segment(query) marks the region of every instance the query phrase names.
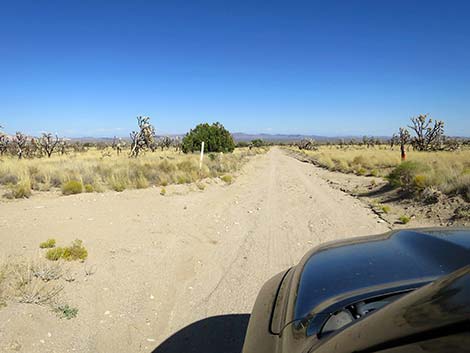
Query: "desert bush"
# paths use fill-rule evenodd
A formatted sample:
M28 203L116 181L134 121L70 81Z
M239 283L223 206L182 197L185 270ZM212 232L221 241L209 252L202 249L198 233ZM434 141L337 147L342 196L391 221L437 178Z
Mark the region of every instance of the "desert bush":
M48 248L54 248L56 244L56 240L52 238L40 243L39 246L39 247L43 249Z
M410 222L411 218L409 216L403 215L399 217L399 221L403 224L406 224Z
M31 189L31 185L29 180L22 180L16 185L11 186L8 191L4 194L4 197L10 199L16 199L29 198L32 194Z
M17 184L19 180L18 176L10 173L3 174L5 175L0 176L0 184L3 185L15 185Z
M391 211L391 207L387 205L382 205L381 208L382 211L387 214Z
M62 259L69 261L78 260L84 261L88 256L88 252L84 246L81 240L78 239L73 242L71 246L65 247L61 247L53 248L48 250L45 255L48 260L55 261Z
M85 184L84 187L86 193L91 193L95 191L93 185L89 184Z
M458 207L457 207L454 212L454 216L457 220L458 219L470 220L470 205L462 205Z
M69 319L75 318L78 314L78 308L71 307L67 304L61 304L54 307L54 311L60 318Z
M166 189L165 188L161 188L160 193L160 195L164 196L165 194L166 196Z
M206 186L205 185L204 183L199 182L197 183L196 184L197 188L200 190L204 190Z
M31 265L31 272L33 276L40 279L45 282L47 282L60 279L62 276L62 269L61 265L57 263L52 263L39 262Z
M81 181L75 180L69 180L62 185L62 194L65 195L69 195L82 193L83 189L83 185Z
M200 150L202 142L205 142L204 151L207 152L233 152L235 148L235 144L232 136L228 130L226 130L222 124L217 122L211 125L206 123L197 125L195 128L190 130L185 136L182 141L182 149L184 153L192 152Z
M64 251L65 250L61 247L58 247L56 248L52 248L47 251L45 255L46 259L53 261L56 261L63 257Z
M231 184L233 181L233 177L230 175L223 175L222 177L221 175L221 180L228 184Z
M392 186L397 187L401 187L405 190L410 191L415 191L419 188L416 183L424 183L423 178L417 176L429 171L429 167L421 162L413 161L407 161L402 163L393 170L387 177Z

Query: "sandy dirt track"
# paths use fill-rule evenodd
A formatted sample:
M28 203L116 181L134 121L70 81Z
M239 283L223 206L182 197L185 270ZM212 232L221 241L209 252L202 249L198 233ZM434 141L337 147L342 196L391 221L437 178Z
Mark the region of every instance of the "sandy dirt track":
M312 171L317 167L297 161L275 147L265 155L254 157L243 169L232 186L210 185L203 191L182 191L176 187L166 196L160 196L158 188L117 193L85 194L70 197L38 196L29 200L0 203L0 257L42 257L38 243L52 237L64 245L77 238L82 239L89 251L87 266L94 266L97 272L91 276L84 276L83 264L71 264L77 278L74 282L64 283L63 300L80 309L77 318L70 320L59 319L50 309L34 305L11 303L0 311L0 351L41 352L229 352L239 352L248 316L261 285L272 276L296 263L310 249L319 243L347 237L386 232L387 226L359 201L338 190L333 189Z

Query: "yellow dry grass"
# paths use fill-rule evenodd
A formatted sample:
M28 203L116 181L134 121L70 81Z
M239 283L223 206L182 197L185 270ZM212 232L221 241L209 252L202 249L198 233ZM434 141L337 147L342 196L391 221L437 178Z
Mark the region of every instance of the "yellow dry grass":
M301 151L309 156L319 165L330 170L361 175L369 175L386 177L393 170L401 164L399 148L392 149L388 146L378 146L371 148L359 146L350 146L341 148L337 146L320 146L317 151ZM450 152L445 151L431 152L421 152L411 150L407 152L407 161L419 163L423 167L418 173L416 182L421 182L426 186L434 187L447 194L461 194L465 197L470 197L470 149L466 148L458 151ZM298 151L295 147L291 149Z
M63 156L55 155L50 158L42 158L18 160L14 157L3 157L0 161L0 185L4 185L10 191L8 195L12 198L28 197L28 190L47 191L60 188L67 190L67 183L74 180L84 186L78 189L88 192L101 192L107 190L121 191L125 189L144 188L154 185L159 186L178 183L191 183L209 177L216 177L237 171L248 157L266 151L260 148L254 149L241 148L230 154L210 153L205 155L204 162L201 170L199 170L199 154L185 154L169 150L163 151L149 152L137 158L129 158L127 154L123 152L119 157L113 150L101 151L94 149L84 152L67 154Z

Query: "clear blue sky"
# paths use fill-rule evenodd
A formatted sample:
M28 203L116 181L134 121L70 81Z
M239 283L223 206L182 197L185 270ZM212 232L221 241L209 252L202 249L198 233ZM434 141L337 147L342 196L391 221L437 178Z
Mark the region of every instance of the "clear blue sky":
M470 1L415 1L411 0L337 1L178 1L105 1L93 0L27 1L2 1L0 13L0 122L8 132L19 130L34 134L45 130L69 136L104 136L125 135L134 128L136 115L150 115L159 133L182 133L202 121L220 121L233 132L295 133L329 135L390 135L412 115L427 113L446 122L448 135L470 135Z

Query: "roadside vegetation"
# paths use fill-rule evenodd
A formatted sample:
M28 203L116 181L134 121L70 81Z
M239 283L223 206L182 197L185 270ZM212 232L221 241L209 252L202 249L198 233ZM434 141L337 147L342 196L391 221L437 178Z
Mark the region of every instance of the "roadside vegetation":
M28 261L20 258L19 260L0 263L0 309L12 302L27 304L33 304L48 307L61 318L70 319L76 317L78 313L78 309L62 302L61 295L69 278L63 262L47 262L44 260L37 259L33 261Z
M382 177L387 178L392 186L401 187L404 191L419 192L427 188L432 187L446 194L452 195L459 194L470 201L470 148L466 147L458 151L451 152L447 151L433 152L409 151L407 160L402 162L396 149L392 149L388 146L382 145L371 148L360 146L341 147L337 145L321 146L315 151L301 151L306 155L310 157L316 164L329 170L360 175Z
M402 190L405 194L423 196L425 199L437 191L450 196L461 195L465 200L470 201L470 146L467 141L461 141L443 136L444 122L428 120L426 114L411 119L412 123L410 127L413 133L404 128L400 128L399 133L395 135L388 141L365 137L360 141L341 141L336 144L319 145L312 140L289 148L294 151L298 151L307 156L316 164L329 170L360 175L386 178L391 186Z
M260 146L256 147L252 146L236 149L231 135L220 123L199 125L188 133L181 144L178 138L157 137L148 117L138 117L139 130L130 134L130 145L119 139L115 139L112 144L68 144L66 140L47 134L40 138L29 138L20 133L8 138L5 134L0 134L0 187L5 198L12 199L29 198L34 191L60 191L64 196L82 193L103 192L109 190L121 192L127 189L141 189L153 186L164 187L170 184L185 184L199 182L206 178L225 177L236 172L249 157L266 151L265 147ZM204 139L206 154L200 169L199 162L199 150Z

